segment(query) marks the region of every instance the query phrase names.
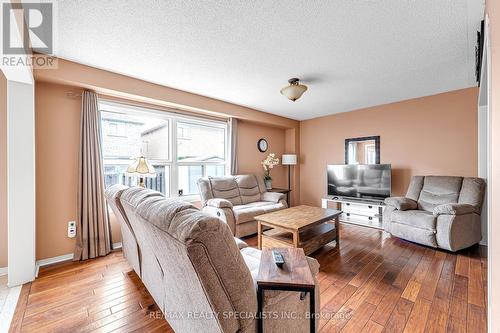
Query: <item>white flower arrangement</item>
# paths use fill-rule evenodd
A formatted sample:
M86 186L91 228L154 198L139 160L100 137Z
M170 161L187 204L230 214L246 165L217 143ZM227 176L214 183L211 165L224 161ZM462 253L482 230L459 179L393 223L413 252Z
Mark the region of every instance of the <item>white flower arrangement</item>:
M270 171L275 167L273 166L279 165L279 159L275 157L275 155L274 153L270 153L261 163L263 167L265 172L264 179L267 180L272 180L271 176L270 175Z

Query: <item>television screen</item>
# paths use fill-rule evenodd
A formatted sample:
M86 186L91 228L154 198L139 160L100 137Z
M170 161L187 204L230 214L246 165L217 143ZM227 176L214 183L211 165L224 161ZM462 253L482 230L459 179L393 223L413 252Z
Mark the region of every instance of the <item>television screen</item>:
M359 198L382 199L391 196L391 164L381 164L359 165L354 164L352 165L329 165L327 171L328 179L328 195L344 197Z

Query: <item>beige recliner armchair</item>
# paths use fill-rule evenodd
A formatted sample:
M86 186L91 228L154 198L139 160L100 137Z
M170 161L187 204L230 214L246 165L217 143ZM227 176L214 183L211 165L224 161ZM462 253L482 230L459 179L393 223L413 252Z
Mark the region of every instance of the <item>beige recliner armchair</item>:
M255 175L237 175L239 176L221 177L215 177L199 178L198 183L204 212L218 217L228 224L231 230L236 237L242 237L257 233L257 223L254 217L267 213L287 208L287 204L284 194L271 192L267 192L263 180Z
M384 230L398 237L425 245L455 251L469 247L479 242L482 238L480 217L485 188L484 179L471 177L431 176L413 176L405 197L393 197L385 199L386 207L383 214Z

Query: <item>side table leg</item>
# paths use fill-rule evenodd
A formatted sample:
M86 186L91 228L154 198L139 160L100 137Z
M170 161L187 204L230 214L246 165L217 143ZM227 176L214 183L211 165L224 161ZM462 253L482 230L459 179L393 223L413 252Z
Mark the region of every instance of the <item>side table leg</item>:
M311 333L315 333L315 325L316 321L315 314L315 292L314 287L310 292L310 331Z
M257 317L257 327L258 333L263 333L263 320L262 316L263 306L263 289L259 286L257 290L257 300L258 304Z

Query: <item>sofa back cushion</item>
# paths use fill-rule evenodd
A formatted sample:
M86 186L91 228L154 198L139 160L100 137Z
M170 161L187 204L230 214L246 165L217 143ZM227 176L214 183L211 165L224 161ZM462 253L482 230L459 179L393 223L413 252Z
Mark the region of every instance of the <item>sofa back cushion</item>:
M474 208L474 213L481 214L482 205L484 197L486 184L484 180L480 178L474 177L467 177L463 179L463 182L459 197L458 203L463 204L471 204Z
M234 205L240 205L242 204L239 187L234 177L218 177L216 178L208 177L211 186L213 198L220 198L225 199L229 201Z
M225 177L211 177L201 178L198 180L198 184L203 205L205 205L208 200L214 198L220 198L228 200L234 205L241 205L262 200L261 199L261 194L266 192L265 186L263 180L256 176L257 175L241 175Z
M418 208L421 210L431 211L438 205L449 203L458 203L459 196L461 191L463 178L462 177L446 176L426 176L423 181L423 185L418 200Z
M252 330L256 323L252 318L222 317L224 313L244 313L256 311L256 296L251 275L227 225L217 218L203 213L190 204L174 198L165 198L157 196L143 197L133 211L132 203L137 202L136 197L141 196L139 191L127 196L127 192L132 190L126 190L122 198L123 205L132 213L130 218L144 227L144 239L148 242L151 255L160 267L161 282L159 286L163 288L164 306L162 310L187 316L191 313L206 314L208 319L169 319L169 323L175 331L219 331L230 332ZM221 318L210 318L209 314L219 313ZM143 267L144 272L149 268Z
M238 185L240 193L242 204L246 204L258 201L260 201L261 197L261 193L257 179L256 175L241 175L234 177Z

